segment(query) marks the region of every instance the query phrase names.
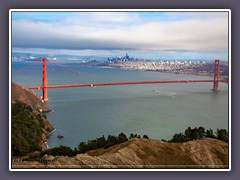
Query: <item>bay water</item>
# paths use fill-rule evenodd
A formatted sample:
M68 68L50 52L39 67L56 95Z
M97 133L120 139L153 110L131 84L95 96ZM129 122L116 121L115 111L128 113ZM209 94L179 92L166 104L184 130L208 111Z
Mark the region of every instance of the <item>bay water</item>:
M185 83L183 84L165 84L143 85L114 86L52 89L48 90L49 99L48 104L50 108L54 111L47 114L48 119L53 125L56 130L53 132L48 141L49 147L54 147L62 145L68 146L72 148L77 147L80 142L94 139L98 137L112 135L117 135L122 132L128 136L131 133L142 135L146 134L149 138L170 140L175 133L183 132L188 127L197 127L202 126L207 129L212 128L215 132L217 128L219 129L228 129L229 124L228 113L228 84L224 83L220 83L220 87L221 91L217 93L211 91L213 83ZM78 73L56 66L53 64L48 64L48 85L111 82L124 81L163 80L175 80L180 79L184 80L211 79L211 77L165 73L161 72L141 71L136 71L75 65L68 65L68 67L79 70ZM30 64L26 62L12 62L12 81L26 87L38 85L42 85L42 64L38 63L20 74L14 74L17 70ZM65 136L61 139L57 138L58 133ZM42 91L35 91L40 95L42 95Z

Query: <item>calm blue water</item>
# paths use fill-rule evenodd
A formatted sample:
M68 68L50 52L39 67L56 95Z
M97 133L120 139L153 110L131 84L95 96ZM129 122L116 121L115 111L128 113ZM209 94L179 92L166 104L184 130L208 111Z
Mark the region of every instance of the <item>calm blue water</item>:
M56 129L48 141L50 147L65 145L73 148L78 146L79 142L94 139L103 135L117 135L122 132L129 136L130 133L136 133L142 135L147 134L150 138L170 140L174 133L182 132L188 127L202 126L206 128L211 128L215 130L221 128L228 129L228 84L220 83L220 93L214 93L210 90L212 87L212 83L202 83L190 84L171 84L148 85L113 86L108 87L53 89L49 89L49 107L55 111L48 114L48 119ZM83 67L75 65L69 67L88 73L97 75L95 76L88 76L70 71L54 65L48 64L48 77L49 85L59 84L84 83L104 82L111 81L151 80L192 79L211 79L208 77L204 77L188 75L181 75L166 73L122 70L118 69L107 69L92 67ZM41 72L41 62L22 73L11 76L13 81L23 86L40 85L42 81ZM14 62L12 65L13 72L28 64L21 62ZM58 134L63 134L65 138L61 139L56 138ZM40 96L42 91L39 91Z

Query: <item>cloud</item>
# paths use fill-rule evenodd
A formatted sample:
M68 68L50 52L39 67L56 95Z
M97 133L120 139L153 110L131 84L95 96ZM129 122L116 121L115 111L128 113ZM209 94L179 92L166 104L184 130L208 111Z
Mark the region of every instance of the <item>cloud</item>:
M152 50L170 50L193 51L228 51L228 22L227 13L217 16L213 14L209 14L204 18L199 14L190 18L186 18L178 20L164 21L159 20L156 18L147 21L147 17L142 18L135 13L105 12L91 12L80 16L76 15L71 17L66 17L59 21L52 22L36 21L29 19L17 19L12 21L12 41L13 47L22 47L51 48L74 49L129 49Z
M97 22L101 21L102 22L118 22L116 23L123 22L134 21L138 19L138 16L135 14L124 13L114 12L96 12L91 16L91 20Z

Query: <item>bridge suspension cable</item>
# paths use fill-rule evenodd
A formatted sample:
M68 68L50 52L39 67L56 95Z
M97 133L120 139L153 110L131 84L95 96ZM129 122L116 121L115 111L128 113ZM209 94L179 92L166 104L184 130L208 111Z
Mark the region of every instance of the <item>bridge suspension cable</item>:
M81 74L93 77L98 78L102 78L102 77L92 74L80 71L69 67L55 61L48 59L46 60L49 61L52 63L62 67L71 71L76 72L80 74Z
M52 60L50 59L48 59L46 60L56 65L60 66L73 72L77 72L76 73L85 75L91 77L104 79L108 79L110 78L103 77L96 75L84 72L71 68L60 63ZM23 72L31 67L37 63L43 60L41 59L39 59L35 61L29 65L16 71L17 72L13 72L12 75L15 75Z
M28 69L43 59L39 59L35 61L29 65L25 67L20 69L20 70L17 71L12 73L12 75L15 75L20 73Z
M29 89L38 89L38 90L42 89L43 91L43 101L47 101L48 100L47 91L49 88L61 88L86 87L105 86L127 85L142 84L153 84L172 83L194 83L209 82L213 82L213 91L219 91L218 84L219 86L219 82L227 82L227 80L220 80L220 60L215 60L214 79L212 80L169 80L149 81L136 81L112 82L95 83L87 84L72 84L58 85L54 85L48 86L47 83L47 59L43 57L42 62L43 60L43 83L41 86L37 86L29 87ZM82 72L78 70L68 67L60 63L48 59L51 62L67 69L82 74L95 77L100 77L98 76L87 73ZM15 74L24 71L32 66L40 60L38 60L26 67L21 69L14 73Z

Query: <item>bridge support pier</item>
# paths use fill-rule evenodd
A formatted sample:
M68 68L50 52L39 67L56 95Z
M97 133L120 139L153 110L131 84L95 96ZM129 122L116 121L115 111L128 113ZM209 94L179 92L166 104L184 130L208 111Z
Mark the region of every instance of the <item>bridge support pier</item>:
M219 87L220 73L220 60L215 60L214 71L214 78L213 87L212 91L218 92L219 91Z
M48 95L47 80L47 59L45 58L43 58L43 84L42 85L43 97L42 98L44 99L41 99L45 102L48 101Z

